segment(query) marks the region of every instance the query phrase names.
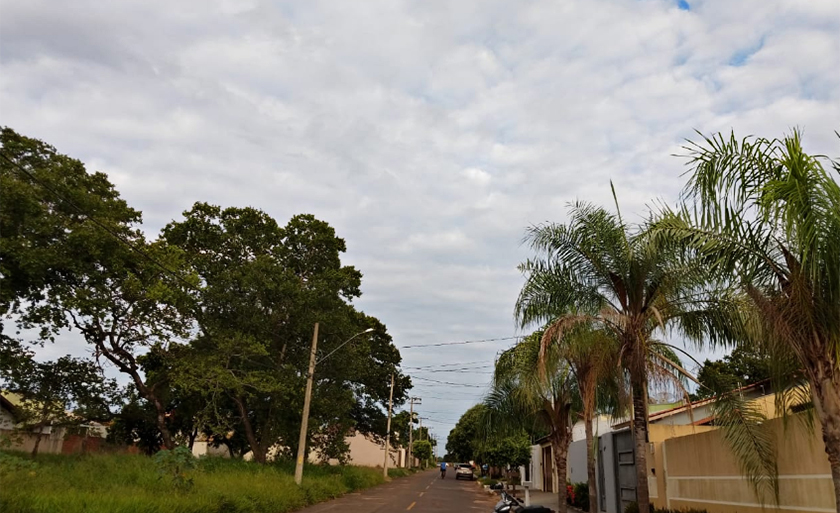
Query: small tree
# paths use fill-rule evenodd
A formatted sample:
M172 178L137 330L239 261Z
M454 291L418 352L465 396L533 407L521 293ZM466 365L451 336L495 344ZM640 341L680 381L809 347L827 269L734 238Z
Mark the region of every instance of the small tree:
M427 440L419 440L413 442L412 447L412 451L413 455L421 461L421 465L425 468L428 461L430 461L432 457L433 453L432 448L432 444Z
M523 433L491 441L487 443L484 453L488 463L494 466L502 468L507 470L508 482L513 485L514 491L517 483L512 479L511 470L530 463L530 441L526 435Z
M33 457L37 455L44 429L49 426L53 429L79 425L91 420L108 420L111 416L110 406L117 401L119 388L113 380L105 379L93 362L68 356L62 357L55 361L37 362L32 359L32 353L18 346L19 351L15 358L3 358L0 379L3 387L21 396L21 402L17 404L15 414L17 422L16 431L35 434L36 438L32 453ZM72 407L76 412L69 412Z

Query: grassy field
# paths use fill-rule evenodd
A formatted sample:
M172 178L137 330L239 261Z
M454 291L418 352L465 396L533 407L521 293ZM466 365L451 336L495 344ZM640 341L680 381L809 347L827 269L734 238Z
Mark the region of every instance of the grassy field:
M383 483L381 469L348 466L342 467L306 466L302 487L293 484L293 462L278 462L263 466L248 462L218 458L205 458L198 460L197 467L180 473L177 477L192 484L177 486L171 474L161 475L154 459L136 455L103 455L69 456L44 454L38 456L34 468L28 465L0 465L0 511L7 513L141 513L214 513L262 513L283 513L336 497L348 492ZM392 477L404 476L408 471L393 468Z

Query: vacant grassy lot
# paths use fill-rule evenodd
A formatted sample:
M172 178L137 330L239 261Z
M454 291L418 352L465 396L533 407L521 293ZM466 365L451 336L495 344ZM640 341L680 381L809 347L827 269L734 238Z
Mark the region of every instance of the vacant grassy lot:
M287 512L349 492L383 483L381 469L358 467L331 467L309 466L305 469L303 487L295 486L293 479L293 462L280 462L262 466L248 462L215 458L200 459L195 469L187 470L179 477L193 484L179 487L171 474L161 475L154 460L145 456L129 455L105 455L65 456L44 454L37 458L35 467L0 465L0 511L7 513L53 513L59 511L69 513L190 513ZM396 469L394 476L405 475L404 469Z

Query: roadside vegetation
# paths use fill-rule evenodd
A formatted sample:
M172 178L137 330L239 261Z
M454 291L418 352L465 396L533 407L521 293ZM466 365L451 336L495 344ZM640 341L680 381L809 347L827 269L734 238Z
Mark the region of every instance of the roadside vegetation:
M29 455L0 453L1 457L16 457L31 464L24 468L5 471L0 457L2 489L0 496L0 511L24 513L52 513L58 511L69 513L223 513L282 513L383 483L382 469L351 466L306 465L302 486L298 487L293 481L294 461L282 460L262 465L251 462L214 457L195 459L195 467L181 469L180 481L173 480L170 467L153 458L137 455L98 455L74 456L42 454L34 462ZM407 469L395 469L388 474L395 478L409 475Z

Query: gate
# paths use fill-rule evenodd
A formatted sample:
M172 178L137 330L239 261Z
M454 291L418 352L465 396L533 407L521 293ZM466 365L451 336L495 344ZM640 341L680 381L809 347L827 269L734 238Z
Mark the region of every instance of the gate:
M637 482L634 447L635 447L632 430L627 430L615 433L614 440L615 440L616 456L615 460L619 497L619 511L624 511L627 505L637 500L637 496L636 492Z
M553 483L553 466L552 449L550 445L542 449L543 482L543 490L554 494Z

